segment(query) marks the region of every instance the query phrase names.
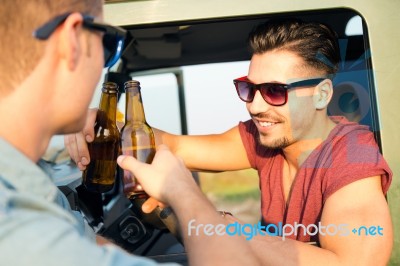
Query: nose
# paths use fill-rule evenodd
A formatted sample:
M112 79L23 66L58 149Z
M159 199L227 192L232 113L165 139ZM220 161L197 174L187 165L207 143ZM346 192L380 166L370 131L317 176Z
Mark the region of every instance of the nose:
M271 107L271 105L266 102L261 95L260 91L258 89L255 93L253 101L249 103L248 102L246 106L247 108L249 113L251 114L255 114L267 112Z

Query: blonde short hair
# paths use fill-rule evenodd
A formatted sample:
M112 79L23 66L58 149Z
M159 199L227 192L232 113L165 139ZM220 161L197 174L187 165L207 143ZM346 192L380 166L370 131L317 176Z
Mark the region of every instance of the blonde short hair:
M2 0L0 11L0 35L2 39L0 43L0 95L7 94L20 84L31 72L39 62L40 58L43 54L45 42L39 41L32 36L32 32L38 27L45 23L52 18L66 12L81 12L96 16L101 14L103 2L102 0L25 0Z

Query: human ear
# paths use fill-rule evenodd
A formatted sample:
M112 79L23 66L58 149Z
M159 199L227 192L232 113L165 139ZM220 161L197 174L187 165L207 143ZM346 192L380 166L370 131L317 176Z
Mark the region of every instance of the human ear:
M325 80L315 87L314 96L314 104L316 108L320 110L326 108L330 101L332 97L333 93L333 85L331 80L329 79L325 79Z
M77 13L74 13L67 17L64 23L60 26L59 33L59 53L61 58L66 64L66 65L71 72L77 67L79 59L82 53L82 48L80 44L80 39L83 19L81 14Z

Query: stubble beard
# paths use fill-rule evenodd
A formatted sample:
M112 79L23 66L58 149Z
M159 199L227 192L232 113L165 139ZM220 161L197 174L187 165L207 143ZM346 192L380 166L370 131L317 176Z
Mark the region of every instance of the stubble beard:
M258 132L258 140L259 144L266 148L275 150L282 149L283 149L292 144L292 141L286 136L279 137L271 140L271 136L266 134L262 134L261 132ZM251 115L254 118L256 118L275 121L283 125L285 124L285 120L283 117L276 115L264 113L263 114Z
M258 142L263 146L269 149L270 149L274 150L283 149L289 146L290 144L290 142L288 138L287 137L283 137L276 139L271 142L263 141L263 138L265 138L265 136L262 136L260 133L258 137Z

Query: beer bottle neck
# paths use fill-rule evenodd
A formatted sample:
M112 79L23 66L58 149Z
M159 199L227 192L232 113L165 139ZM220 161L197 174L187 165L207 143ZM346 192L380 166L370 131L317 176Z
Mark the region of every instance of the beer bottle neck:
M146 120L143 105L141 96L140 92L140 88L136 87L131 87L126 89L126 123L139 124L146 124Z
M103 88L100 101L99 110L104 112L107 116L108 120L112 121L112 122L116 123L117 102L117 91L115 90Z

